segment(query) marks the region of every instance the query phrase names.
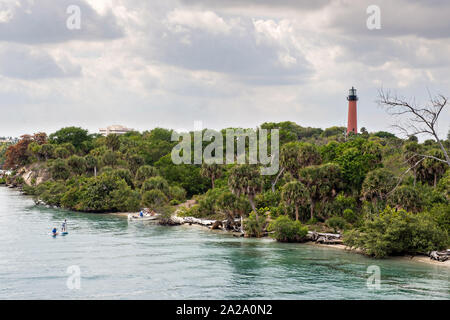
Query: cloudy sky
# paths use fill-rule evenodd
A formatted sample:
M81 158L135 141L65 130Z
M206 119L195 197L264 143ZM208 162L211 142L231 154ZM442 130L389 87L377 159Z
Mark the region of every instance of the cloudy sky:
M347 0L151 0L0 0L0 137L40 131L52 132L63 126L74 125L87 128L92 132L111 124L121 124L141 130L161 127L193 129L194 121L202 121L204 126L217 129L232 126L255 127L266 121L294 121L303 126L326 127L346 124L347 105L346 96L350 87L355 86L360 97L358 115L359 127L364 126L370 131L387 130L393 121L376 104L377 92L381 87L392 90L403 96L425 101L429 92L450 96L450 0L353 1ZM381 29L368 30L366 22L370 15L365 11L374 3L381 9ZM81 13L81 29L67 29L67 8L72 5L78 6ZM445 137L450 125L450 107L440 121L440 134Z

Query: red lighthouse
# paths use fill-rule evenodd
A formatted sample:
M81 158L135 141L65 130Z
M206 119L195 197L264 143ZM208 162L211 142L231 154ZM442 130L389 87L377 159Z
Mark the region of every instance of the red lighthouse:
M349 95L347 98L348 102L349 100L348 114L348 118L347 135L351 132L352 132L357 135L357 102L358 98L356 94L356 90L353 86L349 91Z

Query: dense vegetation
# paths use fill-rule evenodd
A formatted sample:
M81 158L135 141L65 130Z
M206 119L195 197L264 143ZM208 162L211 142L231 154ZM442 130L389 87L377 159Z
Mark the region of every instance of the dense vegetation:
M279 241L290 242L303 241L308 230L344 232L347 245L362 248L367 254L379 257L393 254L426 252L432 249L440 249L449 245L450 219L450 172L447 164L431 157L443 158L442 151L437 142L430 139L420 144L414 136L405 141L388 132L370 133L362 127L361 134L345 136L345 128L337 127L323 129L302 127L292 122L261 124L262 129L280 129L280 172L274 176L261 176L256 165L204 165L172 164L171 149L178 143L171 140L172 131L159 128L141 133L131 132L121 136L111 135L104 137L74 127L64 128L48 136L43 133L22 136L18 143L9 147L5 154L5 167L14 170L15 175L8 177L8 184L23 184L23 177L19 174L26 169L35 172L22 189L47 204L79 211L97 212L135 211L143 207L165 212L192 197L197 203L179 214L191 216L226 219L230 229L241 217L246 219L243 227L247 235L259 237L269 233ZM418 164L414 155L419 152L431 156ZM48 177L38 184L38 172L46 171ZM450 143L448 139L442 142L448 151Z

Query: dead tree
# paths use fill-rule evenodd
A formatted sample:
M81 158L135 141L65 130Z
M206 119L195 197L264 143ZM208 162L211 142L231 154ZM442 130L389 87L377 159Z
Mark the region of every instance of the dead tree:
M389 93L389 91L379 90L379 100L377 101L380 106L385 108L390 115L397 117L403 117L407 118L404 123L400 122L392 126L400 131L408 137L423 134L432 136L436 141L440 147L444 155L445 159L441 159L430 155L421 154L417 154L418 157L422 159L429 158L446 163L450 167L450 158L447 151L444 146L437 133L437 122L443 109L447 107L448 98L440 94L434 97L430 95L428 104L422 106L418 106L413 98L410 102Z

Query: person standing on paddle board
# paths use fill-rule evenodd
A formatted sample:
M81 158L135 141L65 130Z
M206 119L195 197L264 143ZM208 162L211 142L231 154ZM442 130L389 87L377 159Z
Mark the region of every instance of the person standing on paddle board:
M62 224L62 232L66 232L67 227L67 223L66 218Z

